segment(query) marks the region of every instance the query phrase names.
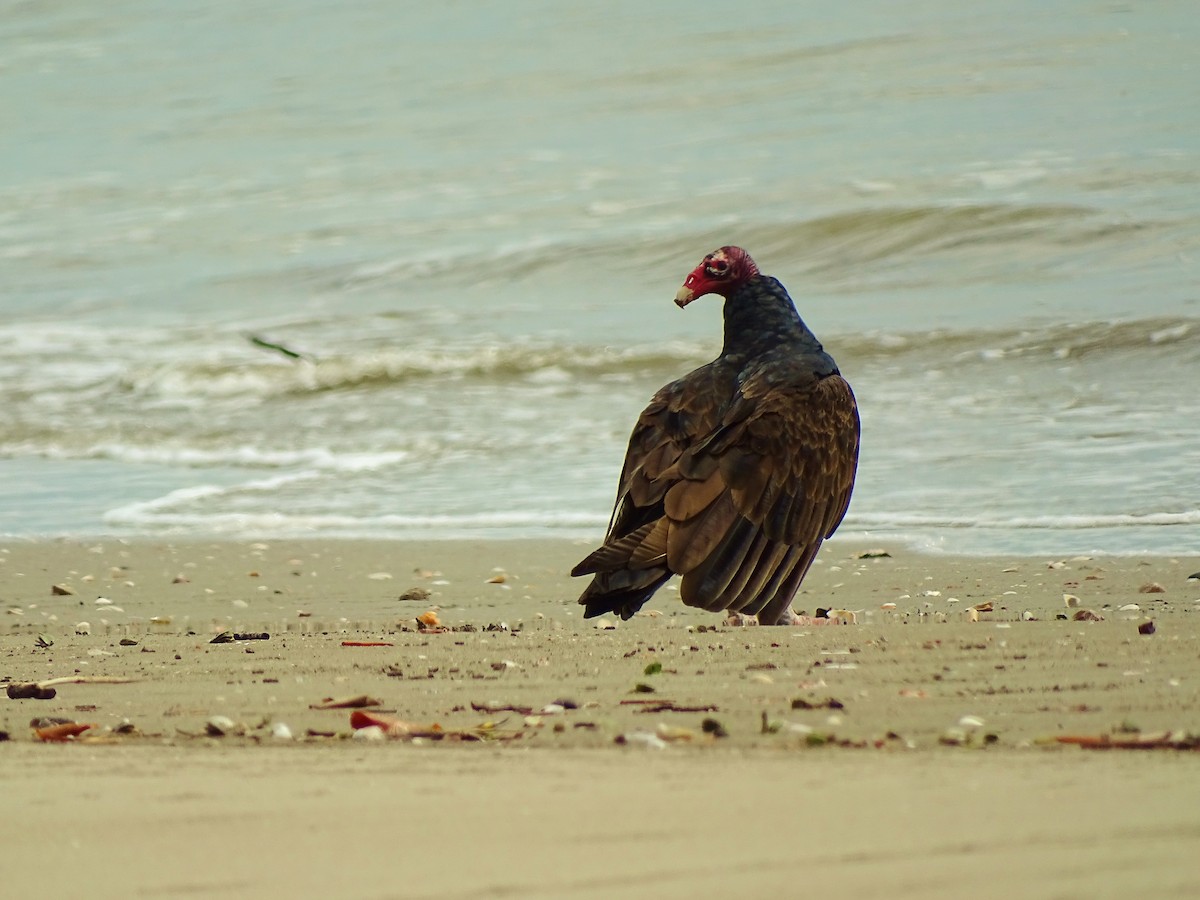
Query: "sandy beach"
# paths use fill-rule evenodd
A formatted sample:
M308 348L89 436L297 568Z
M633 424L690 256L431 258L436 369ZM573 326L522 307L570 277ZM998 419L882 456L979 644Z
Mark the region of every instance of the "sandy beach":
M1178 748L1200 727L1200 558L963 558L836 542L826 547L796 600L797 610L842 609L857 623L785 628L740 627L683 607L668 589L630 622L583 621L574 600L583 585L564 574L589 547L564 541L394 543L374 541L161 542L104 540L14 542L0 548L0 674L9 690L57 679L53 697L1 699L4 886L15 897L54 887L96 896L613 896L682 897L811 892L860 897L1012 897L1197 896L1197 752ZM1059 738L1150 739L1169 731L1176 748L1087 750ZM43 742L30 724L38 717L92 725L68 742Z

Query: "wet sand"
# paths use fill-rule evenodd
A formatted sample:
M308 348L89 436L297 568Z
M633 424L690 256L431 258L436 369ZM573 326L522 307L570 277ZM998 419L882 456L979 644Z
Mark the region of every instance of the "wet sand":
M858 624L780 628L736 627L684 607L666 590L637 618L608 629L580 618L575 599L583 584L564 575L588 545L554 541L472 542L275 541L261 543L17 542L0 548L0 676L15 684L67 677L136 679L127 683L59 683L53 699L0 699L0 790L6 798L4 887L15 897L54 887L97 896L241 895L663 897L812 892L861 897L1200 895L1197 751L1086 749L1057 742L1060 736L1200 731L1200 580L1200 558L958 558L835 542L826 548L795 605L853 610ZM363 694L409 729L397 739L351 729L351 710L312 707ZM68 744L41 743L29 726L34 717L58 717L96 726ZM418 632L417 616L434 611L445 631ZM211 643L222 632L270 638ZM1085 608L1099 620L1073 620Z

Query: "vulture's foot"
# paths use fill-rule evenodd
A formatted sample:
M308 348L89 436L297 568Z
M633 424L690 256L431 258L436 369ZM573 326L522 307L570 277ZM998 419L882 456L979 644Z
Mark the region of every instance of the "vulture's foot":
M798 613L793 609L788 607L775 623L763 623L764 624L810 627L815 626L843 624L857 624L857 613L847 610L831 610L819 609L817 616L810 616Z
M749 615L737 612L730 612L724 621L725 626L740 627L756 626L760 624L758 617L754 615Z

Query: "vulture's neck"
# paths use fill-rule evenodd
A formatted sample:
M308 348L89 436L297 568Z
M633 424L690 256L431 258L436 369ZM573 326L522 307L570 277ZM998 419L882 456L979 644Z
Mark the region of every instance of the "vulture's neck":
M722 356L731 360L750 358L785 344L795 345L796 351L822 353L821 344L800 318L790 297L781 283L773 277L757 275L728 297L724 304L724 342Z

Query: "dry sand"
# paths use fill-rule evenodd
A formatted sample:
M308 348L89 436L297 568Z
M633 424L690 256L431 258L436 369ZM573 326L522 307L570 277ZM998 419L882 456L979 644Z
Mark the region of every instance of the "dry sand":
M0 677L18 683L73 676L137 679L131 683L58 684L54 699L1 699L1 879L6 897L50 889L91 896L630 897L782 896L1007 897L1200 896L1200 752L1180 750L1087 750L1056 742L1058 736L1200 731L1200 580L1200 558L1027 559L926 556L893 547L881 558L843 541L828 545L795 605L855 610L859 624L783 628L736 627L684 607L666 590L639 616L608 631L581 619L574 601L582 585L564 574L588 547L564 542L371 542L164 543L105 541L13 543L0 548ZM350 710L312 709L324 700L365 695L430 738L351 739ZM41 743L28 726L43 715L96 725L70 744ZM416 616L434 609L448 631L416 632ZM270 639L209 643L222 631L270 634ZM230 720L225 737L206 734L213 716ZM1063 620L1081 609L1093 610L1101 621ZM994 608L972 621L969 607L990 601ZM412 588L431 592L426 600L398 599Z

